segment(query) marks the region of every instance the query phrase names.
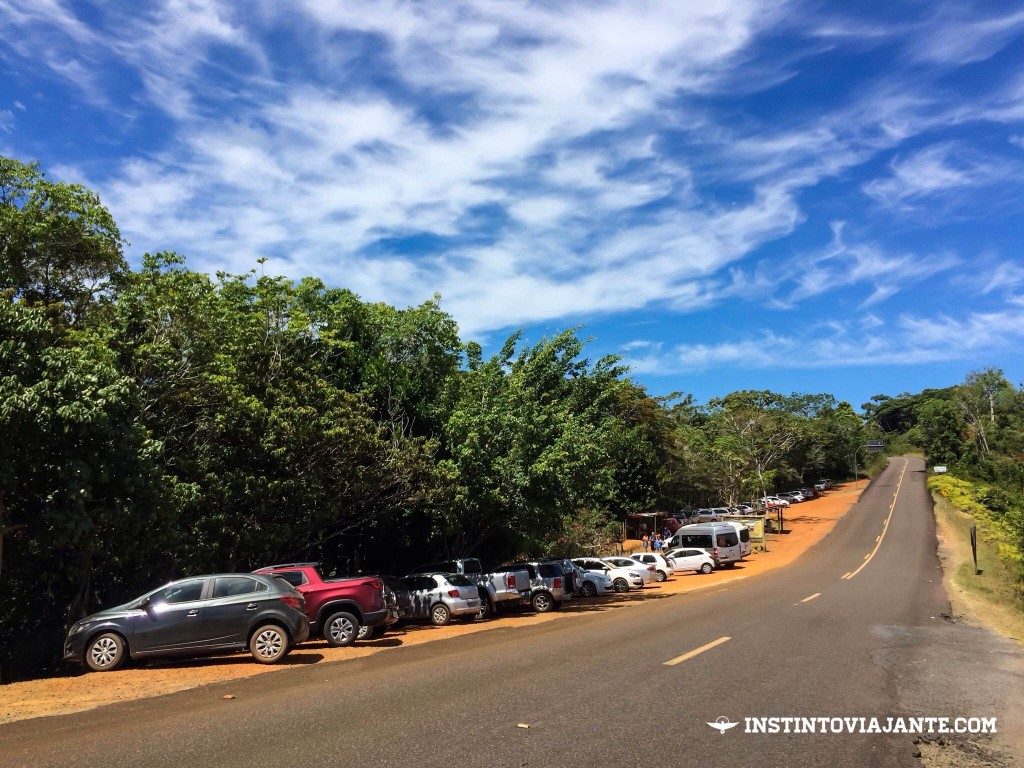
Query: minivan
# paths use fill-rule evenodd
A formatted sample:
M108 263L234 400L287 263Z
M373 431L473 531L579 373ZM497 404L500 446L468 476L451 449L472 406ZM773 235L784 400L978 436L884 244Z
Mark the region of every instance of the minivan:
M752 550L750 542L750 529L742 523L738 522L725 522L724 524L734 527L739 537L742 554L742 558L750 555Z
M740 536L733 524L716 522L687 525L682 527L669 539L669 548L685 547L705 550L713 558L718 566L731 567L744 556L740 540Z

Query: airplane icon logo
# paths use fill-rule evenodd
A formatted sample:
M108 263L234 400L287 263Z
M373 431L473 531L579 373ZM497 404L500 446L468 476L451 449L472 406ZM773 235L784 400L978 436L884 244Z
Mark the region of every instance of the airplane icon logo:
M719 731L720 734L724 734L728 730L738 725L738 723L729 721L725 716L721 716L715 720L706 724Z

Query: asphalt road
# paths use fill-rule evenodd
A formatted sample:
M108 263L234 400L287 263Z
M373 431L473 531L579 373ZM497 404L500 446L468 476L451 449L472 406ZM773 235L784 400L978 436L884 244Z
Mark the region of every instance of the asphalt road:
M1003 740L1016 738L1024 668L1019 650L991 634L949 620L922 460L894 459L832 533L790 567L721 587L648 601L629 610L601 611L532 627L494 630L340 663L303 667L67 716L0 725L0 766L130 766L187 768L217 766L574 766L914 766L914 745L907 735L800 735L744 733L743 718L759 716L997 716ZM741 725L721 734L706 725L721 715ZM665 664L717 640L718 644L669 666Z

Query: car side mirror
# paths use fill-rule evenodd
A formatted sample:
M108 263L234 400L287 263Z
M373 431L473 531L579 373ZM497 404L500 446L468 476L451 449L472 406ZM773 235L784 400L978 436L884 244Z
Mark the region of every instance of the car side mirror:
M147 596L139 602L138 608L142 610L148 610L152 603L151 597Z

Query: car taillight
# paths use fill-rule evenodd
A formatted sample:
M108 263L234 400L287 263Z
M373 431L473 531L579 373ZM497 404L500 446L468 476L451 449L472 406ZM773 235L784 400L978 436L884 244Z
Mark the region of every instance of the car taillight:
M280 600L286 605L297 610L301 609L305 601L300 597L296 595L283 595Z
M654 566L652 565L647 566L647 568L648 571L653 572L656 570Z
M513 589L516 587L516 582L514 574L506 574L506 586Z
M456 598L460 597L460 593L458 589L453 589L448 591L448 593L447 593L449 597Z
M562 579L557 577L556 577L553 582L553 588L558 589L562 588Z

